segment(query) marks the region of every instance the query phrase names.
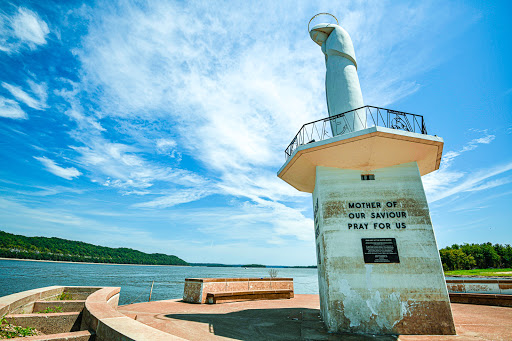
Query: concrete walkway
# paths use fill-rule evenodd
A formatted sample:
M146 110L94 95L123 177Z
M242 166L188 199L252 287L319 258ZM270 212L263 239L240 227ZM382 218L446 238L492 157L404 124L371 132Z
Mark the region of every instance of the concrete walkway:
M401 340L405 341L420 340L512 340L512 308L463 304L451 304L458 336L407 336L393 337L328 334L319 316L319 295L296 295L294 299L237 302L211 305L185 303L180 300L159 301L120 306L119 311L130 316L137 315L137 321L166 332L190 340L355 340Z

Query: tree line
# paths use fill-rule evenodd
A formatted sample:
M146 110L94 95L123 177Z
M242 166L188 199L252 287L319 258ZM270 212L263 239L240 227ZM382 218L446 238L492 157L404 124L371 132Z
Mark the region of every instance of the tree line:
M176 256L157 253L149 254L128 248L112 248L94 245L78 241L73 241L59 238L33 237L11 234L6 232L0 231L0 257L43 260L83 262L100 263L127 264L160 265L189 265L186 261Z
M493 244L489 242L488 243L478 244L468 244L466 243L462 245L454 244L451 246L441 249L440 252L441 259L444 271L455 270L482 269L495 268L512 268L512 246L507 244L503 245L499 244Z
M43 260L101 263L157 265L192 265L227 266L223 264L190 264L176 256L157 253L149 254L128 248L112 248L58 238L36 237L28 237L0 231L0 257ZM460 245L456 244L439 250L444 271L457 270L499 268L512 268L512 246L507 244L503 245L490 243L476 244L464 244ZM265 267L265 265L255 264L249 264L242 267ZM238 267L241 265L233 265Z

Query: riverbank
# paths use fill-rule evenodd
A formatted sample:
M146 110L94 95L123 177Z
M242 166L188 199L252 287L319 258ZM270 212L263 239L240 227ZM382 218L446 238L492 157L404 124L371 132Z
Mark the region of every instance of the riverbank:
M0 260L14 260L18 261L39 262L57 263L70 264L84 264L105 265L118 265L139 266L147 266L168 267L190 267L190 265L164 265L142 264L132 264L110 263L104 263L82 262L60 261L45 260L25 259L0 257Z
M463 277L473 277L477 278L488 277L512 277L512 268L505 268L503 269L480 269L462 270L446 271L444 276Z

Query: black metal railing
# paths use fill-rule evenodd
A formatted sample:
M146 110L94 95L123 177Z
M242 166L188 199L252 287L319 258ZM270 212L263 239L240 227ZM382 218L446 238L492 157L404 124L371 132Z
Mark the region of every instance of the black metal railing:
M416 133L427 134L427 132L423 116L394 110L371 106L365 106L330 117L325 118L304 124L286 149L284 154L287 160L298 147L302 145L327 139L357 130L375 126L379 126Z

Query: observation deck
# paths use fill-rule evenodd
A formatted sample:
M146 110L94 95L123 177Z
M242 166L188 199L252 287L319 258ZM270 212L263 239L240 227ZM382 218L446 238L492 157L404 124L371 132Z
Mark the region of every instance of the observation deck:
M420 174L424 175L439 169L443 147L443 139L437 136L428 135L425 122L423 116L394 110L371 106L365 106L350 111L304 124L285 150L285 162L278 173L279 177L300 191L312 193L315 185L316 166L333 167L337 168L359 170L364 173L372 170L412 162L417 162ZM364 129L353 130L357 119Z

